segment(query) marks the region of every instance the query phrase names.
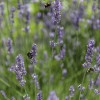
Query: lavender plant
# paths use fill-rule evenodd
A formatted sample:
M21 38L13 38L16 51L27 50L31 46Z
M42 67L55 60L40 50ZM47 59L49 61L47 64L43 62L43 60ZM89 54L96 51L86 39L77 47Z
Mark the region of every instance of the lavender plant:
M16 58L16 64L11 66L9 70L15 72L16 74L16 78L19 82L21 86L24 86L26 81L27 80L24 80L23 76L26 75L26 71L24 65L24 60L21 54L19 54Z
M100 100L100 73L99 75L100 69L100 37L99 33L100 27L100 4L99 0L67 0L69 1L63 0L21 0L1 0L0 3L0 100L5 100L3 99L10 100L93 100L91 99Z

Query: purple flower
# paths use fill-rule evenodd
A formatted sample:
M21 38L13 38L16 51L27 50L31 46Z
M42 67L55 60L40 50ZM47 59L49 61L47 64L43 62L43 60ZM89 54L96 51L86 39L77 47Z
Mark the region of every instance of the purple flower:
M65 69L63 69L62 72L63 77L66 77L67 74L67 70Z
M93 40L89 40L87 47L87 52L85 58L86 62L83 64L83 67L90 67L91 66L92 58L94 50L95 41Z
M59 54L55 56L55 59L59 61L59 60L64 59L66 51L66 47L65 46L61 49Z
M16 100L14 96L13 97L12 95L11 100Z
M30 20L30 11L27 10L26 13L26 24L29 24Z
M14 22L14 17L15 7L11 7L10 12L10 20L13 25Z
M73 97L75 92L74 86L70 86L69 90L70 94L70 97Z
M13 50L12 45L12 41L9 37L8 39L7 44L8 49L8 53L11 54L12 54Z
M1 10L0 15L4 16L4 2L1 2L0 5L0 12Z
M52 11L53 9L52 16L52 21L54 24L58 24L60 22L61 18L61 13L60 15L61 11L61 4L60 0L56 0L53 2Z
M50 38L54 38L54 34L55 36L54 32L50 32L49 34Z
M5 91L1 90L0 89L0 93L6 100L7 97Z
M35 100L42 100L42 91L39 91L37 95L37 99Z
M92 61L93 52L95 41L94 40L90 40L88 43L87 48L87 52L85 58L86 61L91 63Z
M58 44L63 44L63 41L64 29L63 27L58 27Z
M95 3L93 3L92 8L93 11L97 10L95 9L97 8Z
M100 95L100 90L96 89L94 90L95 94Z
M38 80L38 76L34 73L33 75L32 73L32 78L34 79L35 85L38 90L40 90L40 88Z
M93 79L90 79L89 89L93 89L94 83Z
M98 56L97 54L96 61L96 65L99 66L100 66L100 53Z
M25 74L26 76L26 71L24 65L24 60L21 54L19 54L16 58L16 64L11 66L9 70L15 72L16 74L16 78L20 83L21 86L24 86L25 82L26 82L23 77L24 77Z
M20 10L22 6L20 2L18 2L18 10Z
M59 100L59 99L56 94L55 91L51 91L47 100Z
M100 75L98 75L95 80L94 85L96 86L100 86Z
M66 96L65 100L70 100L69 96Z
M56 44L53 40L51 42L50 40L50 45L53 49L56 45Z

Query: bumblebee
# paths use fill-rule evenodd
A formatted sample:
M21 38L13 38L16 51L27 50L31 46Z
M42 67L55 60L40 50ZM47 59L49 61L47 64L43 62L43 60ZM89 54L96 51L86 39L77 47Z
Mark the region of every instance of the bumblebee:
M47 3L43 6L45 6L45 8L49 8L51 5L51 3Z
M87 72L87 73L94 72L96 70L92 67L88 69Z
M27 55L29 59L32 59L33 55L32 52L28 52Z

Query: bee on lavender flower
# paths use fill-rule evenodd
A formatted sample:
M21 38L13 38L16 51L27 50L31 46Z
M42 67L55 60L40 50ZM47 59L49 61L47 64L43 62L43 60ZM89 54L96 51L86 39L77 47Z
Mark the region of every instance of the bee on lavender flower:
M36 44L33 44L31 49L27 54L28 58L29 58L31 63L34 64L36 64L37 61L36 60L37 51L37 47Z
M45 6L45 8L49 8L51 5L51 3L47 3L43 6Z
M92 67L88 69L87 72L87 73L94 72L96 70Z
M32 56L32 52L28 52L27 55L29 59L32 59L33 55Z

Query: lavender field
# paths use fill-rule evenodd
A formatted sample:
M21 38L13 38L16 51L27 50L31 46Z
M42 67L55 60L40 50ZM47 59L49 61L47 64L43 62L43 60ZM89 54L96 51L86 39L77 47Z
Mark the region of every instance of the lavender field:
M100 100L100 0L0 0L0 100Z

